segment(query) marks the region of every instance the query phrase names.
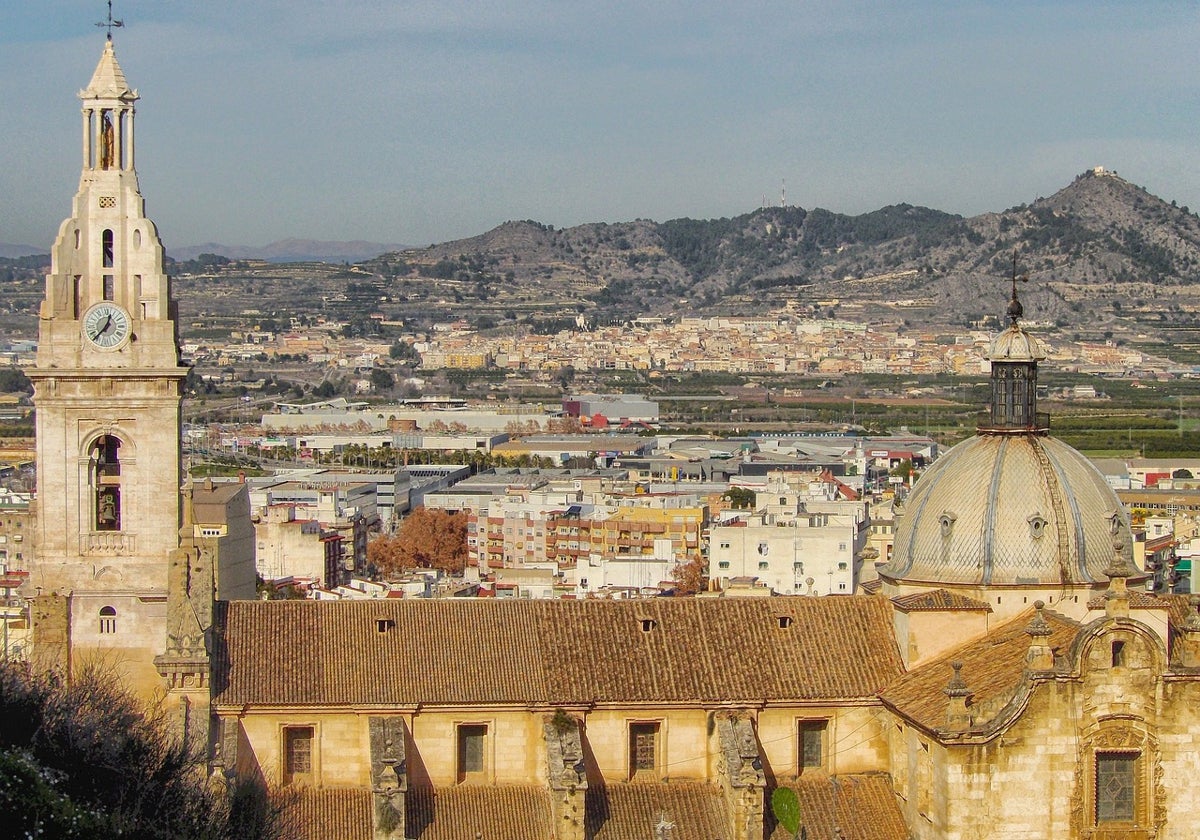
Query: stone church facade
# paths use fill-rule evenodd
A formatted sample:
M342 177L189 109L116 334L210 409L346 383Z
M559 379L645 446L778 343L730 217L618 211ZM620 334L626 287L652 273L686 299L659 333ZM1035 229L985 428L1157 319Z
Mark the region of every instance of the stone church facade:
M517 602L461 601L257 602L245 568L224 563L220 532L201 526L201 509L237 503L236 492L182 483L179 446L181 366L172 301L157 232L146 217L134 167L134 101L109 40L83 99L83 164L79 192L54 245L34 368L39 477L34 661L69 674L96 658L110 661L136 691L169 698L186 736L208 746L214 782L247 774L288 792L302 833L311 838L581 840L669 837L673 840L783 840L768 803L779 787L798 792L807 838L1160 840L1195 837L1191 816L1200 804L1200 752L1195 747L1200 699L1200 619L1195 602L1136 592L1127 520L1115 496L1078 453L1051 437L1035 402L1039 343L1022 328L1014 284L1009 326L992 347L992 410L976 437L954 448L921 478L906 502L878 592L853 596Z

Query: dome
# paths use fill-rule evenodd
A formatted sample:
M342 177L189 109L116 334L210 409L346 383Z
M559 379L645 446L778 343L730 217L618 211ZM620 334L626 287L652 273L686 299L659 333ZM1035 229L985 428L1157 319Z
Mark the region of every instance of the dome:
M1031 362L1043 360L1046 356L1042 343L1015 323L1006 329L993 340L988 356L990 360L995 361Z
M1105 583L1109 578L1104 572L1114 557L1114 533L1119 534L1126 558L1132 556L1129 524L1120 501L1096 468L1078 451L1051 436L1033 434L980 434L950 449L928 469L913 488L898 522L891 561L879 574L893 581L955 585L1031 586Z

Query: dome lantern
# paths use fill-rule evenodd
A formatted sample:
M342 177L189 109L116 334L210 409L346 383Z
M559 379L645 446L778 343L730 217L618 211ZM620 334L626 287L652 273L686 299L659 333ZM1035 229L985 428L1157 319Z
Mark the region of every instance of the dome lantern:
M989 353L991 365L991 398L990 415L978 430L983 434L1047 434L1049 426L1049 415L1036 411L1037 362L1046 356L1040 342L1021 327L1019 321L1024 309L1017 296L1017 282L1028 282L1027 276L1016 274L1016 251L1012 263L1012 295L1007 311L1010 324L992 343Z

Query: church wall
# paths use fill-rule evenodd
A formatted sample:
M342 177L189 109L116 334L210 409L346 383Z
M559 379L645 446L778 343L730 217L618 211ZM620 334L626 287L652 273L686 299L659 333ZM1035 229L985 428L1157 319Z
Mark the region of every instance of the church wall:
M1043 838L1071 836L1069 816L1075 791L1079 737L1071 722L1078 720L1079 710L1073 686L1047 682L1036 690L1024 714L1012 728L987 744L943 747L936 744L932 748L940 760L934 776L934 814L930 832L920 836L950 840L1037 840Z
M415 753L409 755L409 784L431 783L436 787L458 784L458 749L459 727L465 725L483 725L487 727L484 739L484 773L467 780L484 784L526 784L546 781L541 714L522 711L463 708L445 711L424 711L411 717L410 743Z
M165 596L160 598L126 592L122 593L76 593L69 598L72 672L78 674L81 668L96 668L113 671L133 693L144 699L155 698L163 693L163 682L153 663L153 658L164 651L165 645L167 606ZM105 616L113 622L102 626L100 611L108 606L115 610L115 616ZM100 632L113 627L112 632Z
M282 780L284 732L286 727L313 727L312 761L313 768L311 784L319 786L367 786L370 781L370 753L366 718L352 713L321 713L310 710L296 710L291 712L246 714L241 721L248 754L254 756L251 763L269 784L280 784Z
M1167 683L1163 685L1163 714L1159 717L1158 746L1161 751L1162 787L1171 794L1163 799L1167 830L1165 838L1184 838L1189 836L1200 810L1200 750L1196 748L1197 734L1200 730L1200 684L1193 680Z
M984 611L968 611L964 610L944 611L925 610L908 612L897 609L893 612L897 639L901 641L900 650L906 665L910 669L947 651L985 635L988 629L990 614Z
M868 772L888 769L888 746L883 727L883 711L877 706L821 707L768 708L760 711L757 720L757 735L767 766L778 779L797 776L800 750L800 721L826 721L823 756L824 771L835 774Z
M1089 838L1109 835L1096 833L1095 755L1103 750L1136 755L1136 823L1142 828L1128 837L1148 837L1156 829L1159 837L1192 837L1194 816L1200 804L1200 757L1195 748L1195 733L1200 726L1200 684L1193 680L1162 680L1166 657L1152 629L1124 619L1082 631L1093 634L1079 648L1078 677L1038 681L1021 715L1009 727L985 743L969 745L946 744L898 721L889 734L893 752L891 772L905 818L917 840L1033 840L1046 837Z
M657 777L661 779L704 779L708 777L709 758L707 744L708 712L699 708L676 709L664 708L624 708L620 709L597 709L587 714L584 723L584 738L595 760L595 768L606 781L623 781L630 778L630 725L641 723L657 723L659 727L656 748Z

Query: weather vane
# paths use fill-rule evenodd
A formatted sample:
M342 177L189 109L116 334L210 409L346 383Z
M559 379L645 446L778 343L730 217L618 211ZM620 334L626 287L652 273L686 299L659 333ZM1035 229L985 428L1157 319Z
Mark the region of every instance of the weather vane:
M1023 314L1023 307L1018 298L1017 293L1017 282L1023 282L1027 283L1029 279L1027 275L1017 275L1017 262L1018 254L1015 248L1012 257L1011 281L1012 285L1012 297L1007 312L1011 322L1014 326Z
M107 5L108 9L107 20L95 23L95 26L107 29L107 37L110 42L112 39L112 28L120 28L124 26L123 20L114 20L112 12L112 0L108 0Z

